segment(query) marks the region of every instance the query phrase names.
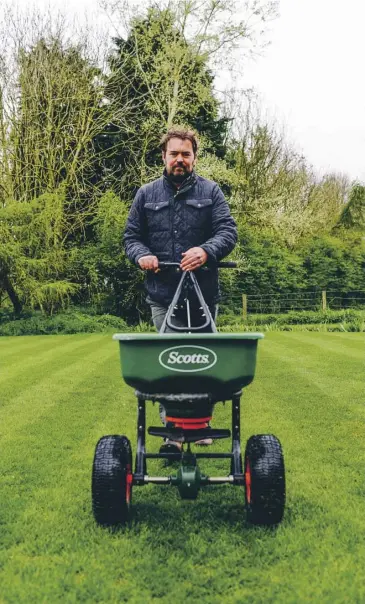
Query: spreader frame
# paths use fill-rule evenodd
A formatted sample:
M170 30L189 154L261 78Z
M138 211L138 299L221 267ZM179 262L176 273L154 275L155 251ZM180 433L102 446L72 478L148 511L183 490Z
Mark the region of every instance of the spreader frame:
M244 487L247 518L253 524L273 526L282 520L285 502L285 481L284 460L280 443L274 435L254 435L246 444L244 470L241 451L240 410L242 389L252 382L255 372L258 340L264 337L262 333L218 333L210 310L203 297L196 276L190 272L182 274L180 282L159 334L114 334L113 339L119 341L121 367L124 381L135 389L137 400L137 448L133 473L130 442L127 437L113 435L100 439L95 452L93 468L92 496L94 515L98 522L105 525L124 524L129 520L132 486L156 484L176 486L182 499L196 499L202 486L214 484L228 484ZM148 401L161 404L164 411L163 426L150 426L147 433L166 440L159 453L146 452L146 405ZM231 401L231 430L209 427L215 403ZM209 476L202 474L197 461L202 458L230 460L230 473L226 476ZM192 452L191 445L207 438L217 439L232 438L230 451L223 453ZM168 476L153 476L148 474L148 459L160 459L168 463L179 462L177 472ZM195 292L201 314L199 325L192 325L189 300L191 289ZM182 328L173 321L181 296L186 304L186 326ZM179 263L159 263L160 268L179 270ZM218 263L218 267L233 268L235 263ZM116 504L121 498L121 510Z
M230 401L232 405L232 417L231 432L227 430L221 431L226 433L222 438L231 436L231 452L223 453L192 453L189 441L187 452L183 451L179 453L146 453L146 402L150 401L154 403L161 400L179 400L183 402L190 399L194 396L197 404L208 400L212 403L212 398L210 394L194 395L190 394L170 395L158 395L150 393L144 393L137 390L135 393L137 397L137 448L135 460L135 471L133 475L133 485L142 486L149 483L162 484L172 484L179 487L183 486L185 495L189 493L189 487L180 484L177 476L149 476L147 469L147 459L164 459L170 461L181 461L182 474L184 474L184 468L196 465L196 460L201 458L216 459L227 459L231 461L229 475L224 477L209 477L197 473L198 486L191 478L191 490L196 490L205 484L217 484L230 483L236 485L244 485L244 480L240 438L240 405L242 390L231 394ZM213 434L211 429L203 429L199 431L199 438ZM180 429L183 440L185 435L190 436L191 430ZM164 436L169 437L175 434L166 426ZM195 430L195 441L197 437L197 431Z

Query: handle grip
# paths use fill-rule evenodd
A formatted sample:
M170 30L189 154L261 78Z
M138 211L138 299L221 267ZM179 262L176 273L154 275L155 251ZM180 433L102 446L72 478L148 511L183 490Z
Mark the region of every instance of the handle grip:
M228 261L226 262L219 262L216 264L217 268L237 268L237 263L232 261Z
M232 261L228 261L226 262L219 262L214 265L218 268L237 268L237 263ZM159 262L159 268L175 267L179 267L181 263L177 262Z

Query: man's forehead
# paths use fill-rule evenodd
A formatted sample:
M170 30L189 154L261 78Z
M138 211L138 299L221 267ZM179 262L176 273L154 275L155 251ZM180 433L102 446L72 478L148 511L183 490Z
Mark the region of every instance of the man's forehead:
M169 151L189 151L193 152L193 148L192 143L189 139L182 139L175 137L168 140L166 150Z

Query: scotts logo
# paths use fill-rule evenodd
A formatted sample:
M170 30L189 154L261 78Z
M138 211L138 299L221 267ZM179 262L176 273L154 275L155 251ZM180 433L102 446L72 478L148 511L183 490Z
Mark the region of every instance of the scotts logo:
M177 346L166 349L159 354L159 363L164 367L172 371L185 372L194 372L207 370L216 364L217 360L217 356L215 352L207 348L198 346L186 345L181 346Z

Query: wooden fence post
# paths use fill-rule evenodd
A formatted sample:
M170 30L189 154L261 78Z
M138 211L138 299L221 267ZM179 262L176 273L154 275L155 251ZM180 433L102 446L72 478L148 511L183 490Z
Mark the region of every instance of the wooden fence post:
M242 294L242 315L244 320L247 320L247 296L246 294Z
M326 311L327 307L327 301L326 294L326 290L322 290L322 311Z

